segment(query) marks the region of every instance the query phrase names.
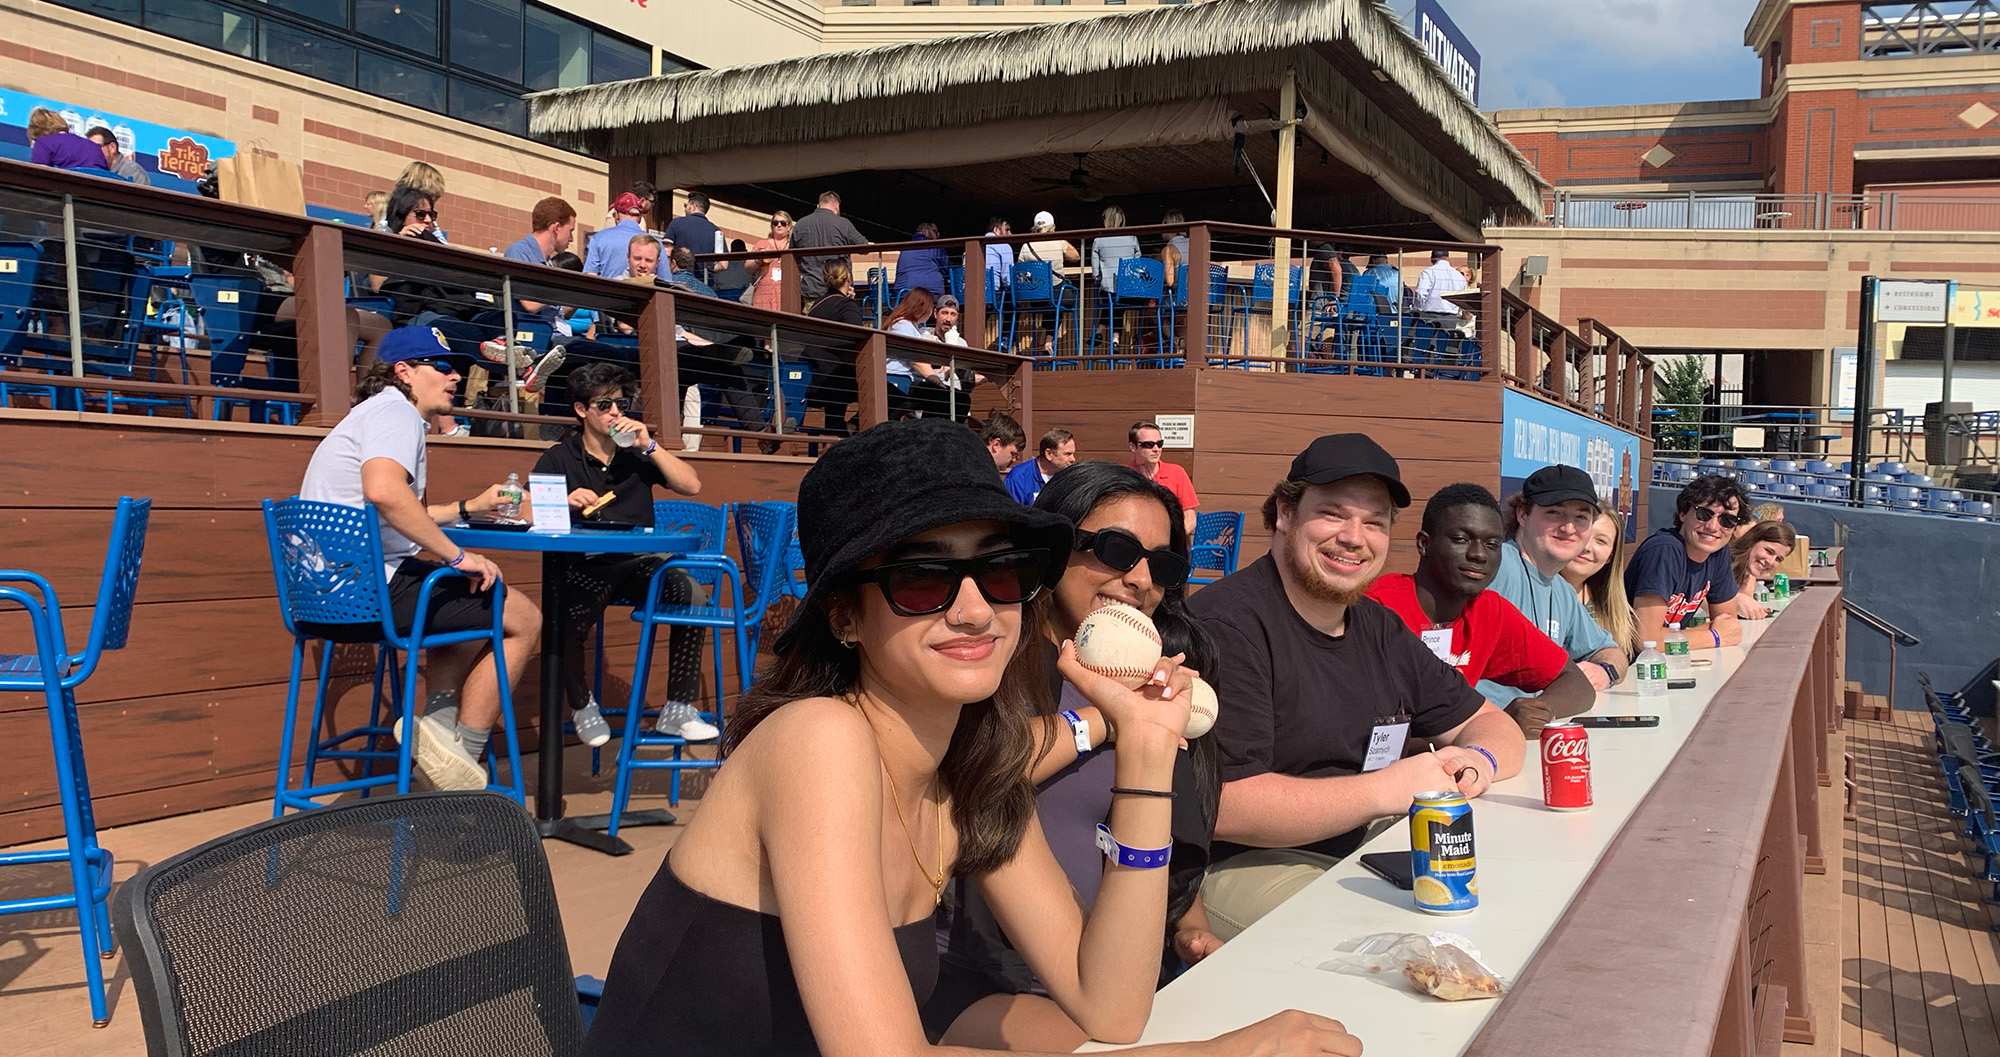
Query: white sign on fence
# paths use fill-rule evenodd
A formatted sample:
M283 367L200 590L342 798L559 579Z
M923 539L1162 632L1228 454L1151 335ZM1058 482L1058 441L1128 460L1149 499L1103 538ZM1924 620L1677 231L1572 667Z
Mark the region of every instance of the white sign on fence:
M1154 421L1162 433L1163 447L1170 449L1192 449L1194 445L1194 414L1162 414L1155 416Z
M1879 280L1876 289L1876 318L1880 322L1945 323L1950 309L1950 282L1946 280Z

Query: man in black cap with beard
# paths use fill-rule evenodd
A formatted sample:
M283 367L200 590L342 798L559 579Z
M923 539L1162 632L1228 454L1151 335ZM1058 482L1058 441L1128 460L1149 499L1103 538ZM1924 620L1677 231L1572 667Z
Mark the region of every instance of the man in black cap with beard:
M1221 706L1215 732L1221 751L1224 783L1204 901L1218 936L1228 940L1362 845L1376 819L1402 815L1419 792L1455 789L1472 798L1520 770L1525 746L1520 728L1428 649L1392 610L1365 600L1368 587L1385 566L1395 513L1411 501L1394 458L1362 433L1318 437L1299 457L1265 502L1262 516L1272 536L1270 554L1190 597L1188 607L1215 639L1225 663L1215 684ZM1405 745L1422 743L1433 749L1405 756Z

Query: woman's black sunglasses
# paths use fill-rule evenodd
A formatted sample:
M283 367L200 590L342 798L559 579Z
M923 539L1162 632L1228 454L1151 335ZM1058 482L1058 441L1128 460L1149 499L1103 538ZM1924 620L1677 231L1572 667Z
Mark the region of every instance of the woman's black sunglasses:
M1165 548L1146 551L1136 537L1120 529L1105 529L1077 535L1076 549L1089 551L1107 566L1121 573L1130 572L1143 557L1148 563L1150 579L1157 585L1170 590L1186 584L1190 571L1190 563L1187 557Z
M877 583L893 611L905 617L923 616L942 612L953 604L967 578L971 579L988 602L997 605L1021 604L1032 600L1041 588L1050 553L1038 548L1001 551L964 559L931 559L887 564L854 574L856 581Z

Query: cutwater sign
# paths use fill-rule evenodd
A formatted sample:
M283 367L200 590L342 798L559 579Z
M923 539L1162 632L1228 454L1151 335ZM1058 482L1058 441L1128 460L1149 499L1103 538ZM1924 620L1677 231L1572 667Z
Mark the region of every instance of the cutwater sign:
M1502 440L1501 475L1505 492L1518 491L1521 482L1536 470L1553 463L1579 467L1591 476L1600 498L1630 517L1634 509L1633 497L1641 470L1640 438L1599 421L1510 389L1503 393L1504 434Z
M1477 105L1480 56L1465 35L1444 12L1438 0L1417 0L1410 23L1424 49L1443 68L1449 80Z

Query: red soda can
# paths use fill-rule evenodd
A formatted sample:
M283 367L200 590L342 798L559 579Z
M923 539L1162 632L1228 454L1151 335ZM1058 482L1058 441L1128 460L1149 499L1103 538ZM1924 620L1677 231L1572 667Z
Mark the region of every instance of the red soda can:
M1591 766L1587 731L1576 723L1556 722L1545 727L1541 734L1541 759L1545 803L1548 808L1559 811L1579 811L1592 807Z

